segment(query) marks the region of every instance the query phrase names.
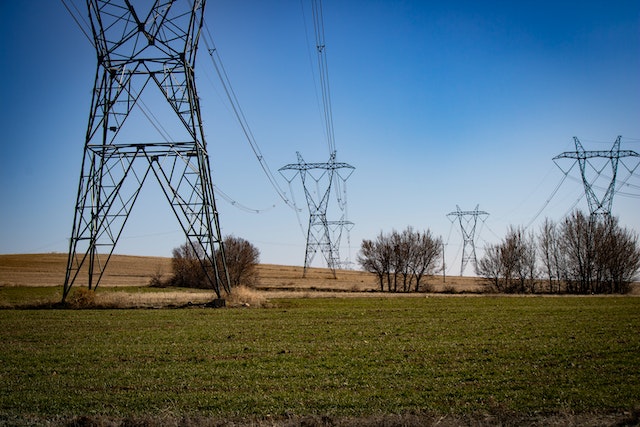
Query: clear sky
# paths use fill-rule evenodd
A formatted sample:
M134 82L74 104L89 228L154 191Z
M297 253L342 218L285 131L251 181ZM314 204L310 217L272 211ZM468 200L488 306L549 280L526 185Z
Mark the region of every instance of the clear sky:
M327 55L338 161L349 163L357 168L348 181L349 219L356 224L350 234L351 249L343 246L341 255L355 260L361 240L408 226L430 230L447 242L447 273L458 275L462 240L460 228L445 215L452 211L479 208L491 214L477 230L477 250L502 238L509 225L527 225L545 207L531 226L536 231L545 216L558 221L575 206L588 210L578 169L574 168L553 198L546 203L563 176L551 158L573 148L573 136L579 137L586 150L609 150L616 137L622 134L622 149L640 151L640 3L636 0L594 1L425 1L325 0L323 4ZM5 86L0 97L2 139L0 149L0 253L67 252L96 63L95 51L59 0L0 2L0 72ZM280 179L277 168L296 161L296 150L309 162L327 162L328 155L316 93L317 79L309 6L308 0L207 0L206 21L252 131L269 166ZM261 262L302 266L306 241L294 211L284 204L269 184L227 103L207 52L201 44L196 71L215 185L240 204L265 211L259 214L245 212L222 198L218 200L222 232L248 239L261 250ZM185 240L165 201L150 180L136 205L115 253L166 256ZM613 212L625 226L640 232L640 167L632 177L619 165L619 179L628 179L613 202ZM66 1L84 8L83 0Z

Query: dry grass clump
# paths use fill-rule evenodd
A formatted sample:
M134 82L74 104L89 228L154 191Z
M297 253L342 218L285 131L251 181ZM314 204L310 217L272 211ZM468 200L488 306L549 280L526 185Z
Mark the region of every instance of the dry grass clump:
M85 288L76 288L71 294L67 301L69 306L73 308L90 308L95 306L96 295L94 290L92 290Z
M96 293L85 288L80 288L73 293L68 301L71 308L98 308L121 309L150 308L157 308L201 306L211 302L215 297L213 293L194 290L186 290L155 292L130 292L124 291L100 292ZM266 297L259 291L243 286L232 288L232 293L226 296L226 307L264 307L267 301Z
M226 302L228 307L252 307L257 308L266 306L267 299L263 293L247 286L238 286L233 288L231 293L227 295Z
M203 304L212 300L214 297L211 293L207 292L171 291L173 292L135 292L118 291L101 293L97 295L94 304L94 308L156 308L185 306L191 304Z

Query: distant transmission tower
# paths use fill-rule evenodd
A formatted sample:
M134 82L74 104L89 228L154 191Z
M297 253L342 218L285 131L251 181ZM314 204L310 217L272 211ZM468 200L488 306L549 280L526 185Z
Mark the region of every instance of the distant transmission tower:
M463 245L461 266L460 275L462 276L466 266L470 260L472 261L475 269L477 269L477 261L475 245L475 234L478 217L485 217L489 215L486 211L478 211L479 205L472 211L461 211L459 206L456 205L457 210L449 213L447 215L453 223L457 219L460 225L463 238Z
M299 152L297 153L298 163L286 165L278 170L290 184L298 176L300 176L309 212L305 258L303 277L318 251L322 253L335 279L336 275L335 270L342 266L339 253L340 242L343 231L353 226L352 222L346 220L346 216L343 208L346 201L340 198L340 188L344 189L345 183L355 168L347 163L340 163L335 161L335 152L333 152L328 163L306 163ZM327 211L331 199L332 189L336 191L338 201L343 212L340 220L327 220Z
M640 157L637 152L629 150L620 150L620 146L621 136L618 136L610 151L585 151L578 138L574 136L574 141L576 150L562 153L552 159L560 169L567 175L575 163L566 171L559 165L557 160L566 158L575 159L579 166L591 217L599 215L610 216L618 171L618 167L621 158L628 157ZM599 183L605 185L604 193L601 198L595 194L594 187ZM608 164L610 165L611 179L602 176ZM594 164L589 160L595 158L608 159L598 164ZM633 169L627 168L631 175L637 167L637 163ZM595 176L591 177L588 175L595 171Z
M217 213L194 75L197 46L203 21L204 0L191 2L170 0L147 2L146 10L135 9L129 0L87 0L89 16L98 61L86 137L62 300L66 298L72 286L81 275L88 274L88 289L97 288L144 182L151 175L157 179L192 248L202 254L200 263L212 288L220 299L221 287L229 293L229 281ZM130 117L133 110L142 113L161 137L162 141L149 141L149 133L127 125L139 124L138 117ZM170 139L165 127L170 119L180 128L179 140ZM145 104L141 95L153 91L153 111ZM163 106L165 110L161 122L154 114Z

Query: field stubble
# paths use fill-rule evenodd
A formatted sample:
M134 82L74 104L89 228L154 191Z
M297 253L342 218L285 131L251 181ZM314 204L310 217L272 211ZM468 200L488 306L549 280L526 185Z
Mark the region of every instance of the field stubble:
M378 285L374 275L358 270L338 270L336 280L329 270L324 268L309 268L304 279L302 267L265 264L259 264L257 268L260 278L259 290L301 291L320 290L342 292L350 291L355 292L378 290ZM0 255L0 286L61 286L64 281L67 255L60 253L47 253L43 254L20 254ZM118 255L113 255L101 283L105 287L134 286L145 286L156 275L166 278L171 274L171 258ZM437 291L447 286L455 287L458 292L476 290L480 284L477 278L453 276L449 277L436 276L423 279L423 283L433 285ZM81 273L78 278L80 285L85 285L84 278Z

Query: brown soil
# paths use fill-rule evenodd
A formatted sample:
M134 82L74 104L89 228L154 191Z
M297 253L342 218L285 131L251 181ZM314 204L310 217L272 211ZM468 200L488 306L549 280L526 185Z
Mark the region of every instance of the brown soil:
M305 274L303 267L265 264L259 264L258 269L260 282L255 289L267 294L271 297L303 296L349 296L375 293L380 290L377 280L373 274L357 270L337 270L335 279L330 270L325 268L308 268ZM0 286L63 286L67 260L67 255L60 253L46 253L44 254L22 254L0 255ZM100 285L109 287L128 286L147 286L154 275L167 279L171 273L171 258L119 255L113 255ZM434 292L458 294L463 293L480 293L484 288L482 279L475 277L449 276L432 276L423 278L422 283ZM631 295L640 295L640 283L636 282L632 286ZM86 279L81 274L75 284L86 285Z
M261 264L257 267L261 282L256 288L261 291L298 292L338 292L345 293L378 291L379 287L375 275L357 270L338 270L335 279L330 270L325 268L309 268L305 275L303 267ZM22 254L0 255L0 286L61 286L64 282L67 259L67 255L59 253L47 253L45 254ZM171 258L118 255L113 255L102 279L101 286L147 286L151 278L157 275L167 278L171 272ZM435 276L423 278L423 283L432 287L434 291L476 292L482 287L480 279L472 277L449 277ZM83 284L84 277L80 277L79 284Z

